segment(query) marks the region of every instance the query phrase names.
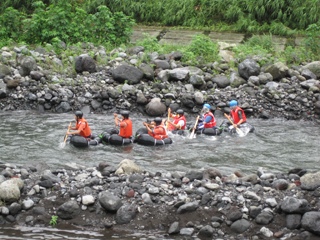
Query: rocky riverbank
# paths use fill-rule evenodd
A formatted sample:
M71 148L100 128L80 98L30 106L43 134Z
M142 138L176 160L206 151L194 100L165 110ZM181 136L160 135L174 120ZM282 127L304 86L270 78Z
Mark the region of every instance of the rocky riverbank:
M139 46L128 49L119 48L107 53L102 46L96 47L91 44L68 48L61 43L62 54L57 55L49 44L46 48L38 47L33 49L27 46L22 46L11 48L5 47L0 50L0 111L29 110L36 110L42 112L66 112L80 109L87 113L91 112L102 113L111 113L123 109L155 116L165 115L168 107L174 110L182 108L189 113L198 113L204 103L211 103L213 112L218 108L226 112L230 111L227 103L232 99L236 99L248 116L266 118L279 117L289 119L301 119L318 121L320 112L320 80L320 61L288 66L281 62L261 64L270 60L259 56L247 56L247 59L233 59L233 54L228 44L220 43L220 50L221 62L203 63L193 65L181 62L182 53L178 51L166 54L150 53L145 52L143 46ZM231 58L234 65L230 64Z
M320 235L320 172L314 173L308 173L302 169L293 169L287 173L274 173L260 167L255 174L243 176L238 172L228 175L221 174L218 169L192 170L185 172L148 172L144 171L130 160L124 160L117 166L111 166L105 161L95 167L89 168L75 164L67 164L64 168L51 170L44 162L31 162L23 166L1 163L0 186L0 197L1 201L0 214L0 226L18 225L23 226L58 226L73 225L86 229L98 231L107 231L111 227L115 233L134 232L156 232L164 238L175 235L204 239L318 239Z

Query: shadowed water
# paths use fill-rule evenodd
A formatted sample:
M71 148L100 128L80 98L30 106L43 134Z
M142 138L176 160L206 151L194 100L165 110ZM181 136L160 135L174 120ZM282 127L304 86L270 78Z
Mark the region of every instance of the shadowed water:
M29 161L40 161L45 162L53 168L62 167L67 163L75 162L85 166L95 166L104 161L116 166L120 161L126 158L133 160L144 170L153 171L187 171L191 169L200 170L216 167L222 174L230 174L237 170L243 174L256 173L258 167L264 167L275 172L286 172L293 168L303 168L313 172L320 170L318 144L320 140L320 129L318 125L311 122L287 121L274 119L270 120L251 119L247 120L256 128L255 133L249 133L242 138L237 135L230 135L226 133L216 137L198 136L194 139L172 135L174 143L166 146L148 147L135 144L123 147L119 146L103 145L94 146L84 149L78 149L68 144L64 148L60 147L70 121L74 122L74 114L41 114L34 112L21 111L10 113L0 113L0 130L1 134L0 149L0 162L23 165ZM66 236L65 238L49 237L51 229L43 230L44 238L39 237L37 233L26 237L26 233L19 230L1 228L0 239L103 239L99 234L81 238L75 233L69 232L58 233ZM97 114L85 116L93 133L100 134L103 130L114 126L114 117ZM141 127L146 118L133 115L132 117L134 132ZM225 119L217 119L218 126ZM187 117L188 122L195 119Z

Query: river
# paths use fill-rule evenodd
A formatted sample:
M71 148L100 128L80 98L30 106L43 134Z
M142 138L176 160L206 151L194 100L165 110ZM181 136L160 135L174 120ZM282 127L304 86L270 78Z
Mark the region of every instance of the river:
M170 145L164 146L148 147L135 144L126 147L105 145L92 146L86 149L78 149L70 145L61 148L61 143L70 121L74 122L74 115L70 113L60 114L44 114L26 111L0 112L0 129L1 135L0 150L1 162L23 165L29 161L39 161L46 162L51 168L63 168L65 164L74 162L87 167L97 166L101 162L108 162L115 166L122 160L126 158L131 159L144 170L155 172L160 171L187 171L191 169L201 170L215 167L223 174L230 174L237 170L243 174L256 173L258 167L264 167L275 172L286 172L294 168L302 168L311 172L320 171L319 156L320 129L318 124L310 122L275 119L270 120L248 119L249 123L255 127L255 132L241 138L237 135L231 135L224 133L220 136L211 137L205 136L197 136L196 140L175 135L171 136L174 142ZM88 237L79 236L76 230L61 230L43 229L38 231L31 228L14 229L10 228L1 228L0 233L0 239L25 239L28 232L28 239L60 239L60 238L52 235L63 236L61 239L106 239L104 234L109 234L113 238L120 237L115 233L92 233L84 232L79 235L88 234ZM100 134L103 130L114 126L114 119L112 115L91 114L85 116L93 133ZM134 132L141 127L146 118L138 115L132 115L133 127ZM217 118L218 126L224 119ZM187 116L188 121L195 120ZM120 238L125 239L125 235Z

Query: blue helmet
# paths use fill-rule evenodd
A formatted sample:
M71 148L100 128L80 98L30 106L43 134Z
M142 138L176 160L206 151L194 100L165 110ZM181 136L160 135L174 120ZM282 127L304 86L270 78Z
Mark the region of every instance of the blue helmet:
M238 105L237 101L233 100L232 101L231 100L229 104L230 108L232 106L237 106Z
M211 106L208 104L204 104L203 107L205 107L211 110Z

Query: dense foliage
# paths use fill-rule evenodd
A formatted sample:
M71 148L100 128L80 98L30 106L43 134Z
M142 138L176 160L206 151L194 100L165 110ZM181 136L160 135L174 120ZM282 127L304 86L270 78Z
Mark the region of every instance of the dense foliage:
M101 5L97 8L97 12L93 14L87 14L82 8L75 8L67 1L59 1L57 5L51 5L47 7L42 1L38 1L31 4L35 9L31 15L27 16L11 7L7 8L4 13L0 16L0 38L4 40L11 39L18 42L22 41L33 44L52 43L63 41L69 44L80 42L90 42L98 44L106 43L115 44L125 43L129 41L134 21L129 17L120 12L111 13L108 7Z

